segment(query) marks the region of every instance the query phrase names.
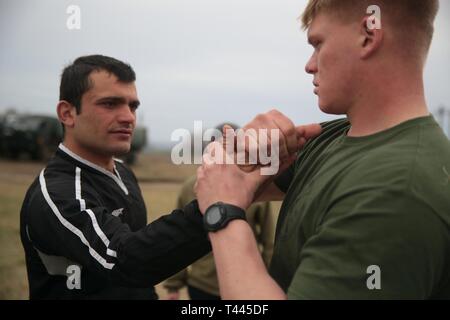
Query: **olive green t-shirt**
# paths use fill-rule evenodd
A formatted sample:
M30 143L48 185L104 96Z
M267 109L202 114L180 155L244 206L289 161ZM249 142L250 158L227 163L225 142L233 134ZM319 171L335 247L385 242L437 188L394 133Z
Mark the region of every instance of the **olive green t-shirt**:
M291 299L450 299L450 143L432 116L410 120L390 129L366 137L348 137L349 123L345 118L323 124L323 133L307 144L300 154L296 162L277 183L280 188L287 190L278 221L273 258L270 273Z

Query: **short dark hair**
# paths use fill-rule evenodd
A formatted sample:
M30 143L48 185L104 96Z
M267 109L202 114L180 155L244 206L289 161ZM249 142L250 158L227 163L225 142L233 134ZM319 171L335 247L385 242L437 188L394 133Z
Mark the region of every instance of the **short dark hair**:
M114 58L101 55L90 55L77 58L73 63L65 67L61 76L59 100L64 100L74 105L78 115L81 111L81 99L84 93L88 91L92 87L92 83L89 79L90 72L104 70L116 76L119 81L126 83L134 82L137 79L134 71L130 65Z

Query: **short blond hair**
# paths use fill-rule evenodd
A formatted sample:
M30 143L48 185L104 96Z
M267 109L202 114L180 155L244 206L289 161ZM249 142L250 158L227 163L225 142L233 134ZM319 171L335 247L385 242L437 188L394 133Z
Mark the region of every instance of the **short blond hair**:
M320 12L332 13L343 21L348 21L356 17L356 13L362 18L366 13L366 9L371 5L378 5L381 9L383 15L389 15L394 23L393 27L400 32L399 35L406 39L410 39L414 43L420 43L427 52L431 44L434 31L434 21L439 8L439 0L310 0L301 16L302 28L307 31L316 15ZM420 38L414 37L420 34Z

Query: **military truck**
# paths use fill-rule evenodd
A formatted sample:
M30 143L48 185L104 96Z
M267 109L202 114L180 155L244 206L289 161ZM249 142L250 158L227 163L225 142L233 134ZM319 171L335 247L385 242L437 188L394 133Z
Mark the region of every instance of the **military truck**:
M54 117L42 115L18 114L14 112L0 115L0 156L8 158L16 159L24 155L34 160L48 160L53 155L57 148L63 137L62 127L58 119ZM130 153L122 158L129 164L133 164L136 159L137 153L141 151L147 143L145 127L136 127L134 133Z
M45 160L49 159L56 149L59 143L62 139L62 129L58 120L53 117L42 115L31 115L10 113L3 116L2 124L0 126L0 140L2 145L1 150L3 156L15 159L24 154L29 156L32 160Z

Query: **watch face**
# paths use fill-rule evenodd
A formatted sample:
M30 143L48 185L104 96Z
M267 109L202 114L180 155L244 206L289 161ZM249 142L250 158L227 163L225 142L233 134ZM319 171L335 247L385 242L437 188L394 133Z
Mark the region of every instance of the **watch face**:
M212 207L208 212L206 216L206 222L210 225L214 225L221 221L222 215L219 207Z

